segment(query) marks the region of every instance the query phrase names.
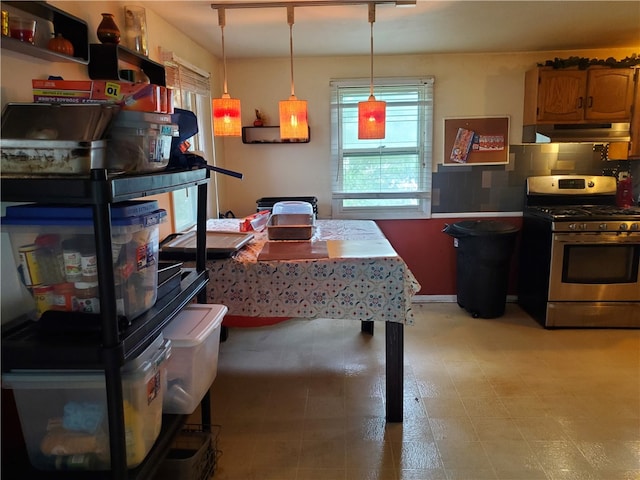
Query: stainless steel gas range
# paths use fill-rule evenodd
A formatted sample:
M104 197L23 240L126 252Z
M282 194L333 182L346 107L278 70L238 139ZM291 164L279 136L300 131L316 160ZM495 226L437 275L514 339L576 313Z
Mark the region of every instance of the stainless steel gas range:
M640 327L640 281L639 277L640 249L640 207L620 208L616 206L616 178L606 176L556 175L531 177L527 179L520 252L518 300L521 307L547 328L564 327Z

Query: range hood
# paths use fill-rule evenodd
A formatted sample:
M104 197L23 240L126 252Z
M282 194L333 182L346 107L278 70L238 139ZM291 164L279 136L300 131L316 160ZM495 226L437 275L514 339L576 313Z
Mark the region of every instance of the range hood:
M555 142L559 143L580 142L586 143L603 142L625 142L630 141L630 123L604 123L602 124L550 124L528 125L523 126L523 143L546 143Z

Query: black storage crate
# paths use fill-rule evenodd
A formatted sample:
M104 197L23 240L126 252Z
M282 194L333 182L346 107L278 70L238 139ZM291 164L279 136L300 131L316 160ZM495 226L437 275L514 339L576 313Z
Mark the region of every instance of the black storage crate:
M216 435L210 431L206 431L202 425L186 425L184 430L177 436L172 447L167 456L160 466L154 480L176 480L180 479L199 480L209 480L214 474L217 456L216 441Z

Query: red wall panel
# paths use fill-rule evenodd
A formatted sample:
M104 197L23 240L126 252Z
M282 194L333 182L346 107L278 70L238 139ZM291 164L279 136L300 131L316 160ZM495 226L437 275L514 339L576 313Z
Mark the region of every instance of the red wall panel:
M396 251L404 260L422 287L417 295L456 295L456 253L452 237L442 232L445 225L467 220L496 220L506 222L521 228L522 222L522 217L501 217L497 218L484 217L480 218L444 218L412 220L377 220L376 222ZM516 294L519 234L516 241L516 247L511 262L511 271L508 291L510 295Z

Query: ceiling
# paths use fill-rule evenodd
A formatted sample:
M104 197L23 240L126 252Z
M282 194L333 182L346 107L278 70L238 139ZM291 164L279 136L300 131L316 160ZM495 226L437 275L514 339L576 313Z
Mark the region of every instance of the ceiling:
M393 5L377 5L374 26L374 50L376 55L431 53L478 53L596 49L640 46L640 0L624 1L526 1L419 0L413 7L397 7ZM293 32L294 56L368 55L370 51L370 29L367 5L296 6ZM226 2L225 52L228 59L258 57L288 57L290 49L287 9L283 7L247 8L230 8L239 1L217 0L217 4ZM155 1L149 8L217 56L221 57L221 36L217 11L211 8L211 2L199 0Z

